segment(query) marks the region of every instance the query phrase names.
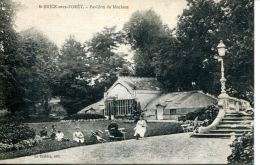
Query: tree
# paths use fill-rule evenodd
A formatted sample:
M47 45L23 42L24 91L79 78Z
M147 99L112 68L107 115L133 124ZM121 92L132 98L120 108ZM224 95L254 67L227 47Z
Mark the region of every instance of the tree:
M182 14L179 19L176 32L176 36L179 43L179 51L177 50L181 57L180 58L182 63L180 64L178 69L179 75L183 75L180 80L179 83L184 90L191 90L194 88L192 84L196 84L197 88L202 90L213 94L217 94L220 86L219 82L215 78L219 76L219 66L218 62L215 58L216 54L216 47L219 40L218 35L219 29L219 25L218 25L221 20L221 10L213 0L188 0L188 8L184 10Z
M227 76L228 84L227 84L230 89L230 94L237 97L249 100L253 104L254 92L254 0L242 0L238 1L232 0L223 0L218 3L221 8L223 14L222 19L220 26L220 36L224 39L228 49L226 60L226 72Z
M0 88L0 109L4 108L8 108L8 110L11 103L11 101L10 103L12 97L11 94L14 90L14 84L15 80L13 76L14 67L15 63L14 62L17 46L17 39L16 33L13 27L14 25L14 17L16 9L16 4L9 0L4 0L0 2Z
M129 21L125 24L123 29L126 35L128 41L136 52L134 57L136 74L138 76L143 76L148 77L155 76L155 69L151 64L153 60L153 59L156 55L154 48L162 39L170 35L171 32L169 31L167 26L163 24L160 18L154 11L150 9L151 10L139 11L133 13Z
M220 40L224 40L228 50L225 57L225 76L227 80L227 91L229 95L245 99L253 102L254 59L253 56L254 44L253 31L253 0L234 1L236 0L223 0L218 3L212 0L188 0L188 6L183 12L179 19L175 34L176 38L170 38L157 44L161 49L161 51L154 51L158 54L154 59L153 64L160 74L160 79L165 85L166 90L171 91L200 89L206 92L216 95L220 93L220 64L216 58L218 55L216 48Z
M92 85L92 89L96 92L92 92L96 99L101 99L106 88L112 85L116 80L119 73L124 67L128 62L124 59L125 54L119 53L116 51L119 46L126 43L123 39L124 35L120 32L116 32L116 26L111 27L105 27L102 31L97 33L90 41L86 42L87 51L88 55L88 63L90 67L91 74L92 74L91 78L93 82Z
M59 58L59 64L60 70L57 75L58 82L57 87L56 95L61 96L61 103L66 109L68 114L70 115L75 113L85 106L89 104L92 100L91 101L92 96L89 93L90 89L89 82L88 77L89 79L89 68L87 64L86 51L85 53L84 47L81 43L76 40L73 36L70 36L65 42L62 46L61 51L61 55Z
M87 50L87 51L92 54L90 56L94 58L100 62L107 62L109 59L117 53L113 52L114 49L118 48L119 44L123 43L123 40L122 35L120 32L116 32L116 26L112 26L114 27L104 27L104 30L95 34L95 35L91 40L86 42Z
M104 91L106 87L110 86L114 83L117 78L117 74L122 67L125 62L124 58L120 54L115 51L122 42L123 44L122 35L120 32L116 32L116 27L110 27L112 28L105 27L102 31L95 34L93 38L86 42L84 45L77 41L72 37L65 41L61 49L61 55L59 59L60 67L60 72L58 78L59 79L58 90L57 95L61 96L61 103L63 104L69 115L71 115L77 112L86 106L99 100L103 97Z
M58 55L58 50L57 46L50 41L40 32L34 29L29 29L24 31L19 34L17 54L15 60L16 64L14 68L15 68L14 76L16 81L15 82L15 91L12 96L12 106L10 106L12 112L21 112L26 116L31 115L37 113L48 114L48 100L51 96L51 89L50 87L52 79L52 75L56 72L56 67L55 60Z
M156 57L154 57L152 64L155 67L157 79L163 84L163 90L166 92L178 91L185 90L189 90L190 80L189 76L189 71L190 67L187 62L187 59L183 57L183 55L181 51L180 50L181 46L177 39L172 37L168 37L163 40L158 44L157 45Z

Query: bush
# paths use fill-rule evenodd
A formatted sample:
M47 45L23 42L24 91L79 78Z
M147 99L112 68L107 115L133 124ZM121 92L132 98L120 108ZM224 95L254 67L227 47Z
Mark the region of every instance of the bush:
M0 121L0 142L6 144L15 144L20 142L24 140L33 139L34 139L35 135L35 130L34 130L26 125L23 124L11 118L8 119Z
M209 123L213 122L216 117L218 114L219 110L217 106L215 105L211 105L205 108L200 109L193 112L191 112L187 114L186 115L186 119L189 120L195 120L195 119L197 116L199 121L209 120Z
M18 150L19 150L31 147L35 145L36 143L37 145L37 141L33 139L29 139L27 140L23 140L18 143L17 143L13 145L13 149Z
M84 120L93 119L102 119L106 118L102 115L98 114L73 114L75 115L71 115L69 116L64 118L64 120L75 120L86 119Z
M239 137L235 139L231 146L232 147L233 147L231 155L227 158L228 160L228 164L254 164L254 137L253 128L252 131L248 132L249 133L244 133L242 137Z
M9 151L13 149L13 145L9 144L0 143L0 153L3 152Z

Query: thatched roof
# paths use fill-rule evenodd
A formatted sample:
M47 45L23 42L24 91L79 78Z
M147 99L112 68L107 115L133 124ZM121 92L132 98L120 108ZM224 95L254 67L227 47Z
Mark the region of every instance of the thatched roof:
M103 99L99 101L86 107L78 112L78 114L82 114L82 113L86 114L84 113L89 113L93 114L94 113L98 114L102 114L102 109L103 111L105 107L104 103L104 99Z
M165 94L161 95L161 96L154 99L145 107L145 111L146 110L156 109L156 106L164 106L166 110L167 109L171 109L188 108L201 108L209 106L209 105L217 103L217 98L214 97L210 95L204 93L200 91L190 91L188 92L177 92Z

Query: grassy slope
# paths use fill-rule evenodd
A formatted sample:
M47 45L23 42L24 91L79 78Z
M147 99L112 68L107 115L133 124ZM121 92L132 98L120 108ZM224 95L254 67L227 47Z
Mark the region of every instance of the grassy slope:
M108 125L109 125L110 121L104 120L97 121L84 121L64 122L60 122L38 123L33 123L27 124L31 127L35 129L38 135L44 125L48 127L48 131L50 134L51 127L54 123L57 126L57 130L61 130L64 134L66 138L72 139L72 135L75 130L75 127L80 127L80 129L83 133L85 137L86 141L86 145L96 143L95 140L91 134L91 130L97 130L99 129L103 131L106 130ZM0 159L5 159L24 156L37 154L42 153L59 150L72 147L81 146L73 141L65 142L59 142L51 140L46 140L36 146L26 149L18 151L13 151L2 153L0 153ZM182 129L179 124L170 122L165 122L161 123L155 122L148 123L146 136L151 136L171 134L182 132ZM133 137L135 124L131 122L117 121L120 128L125 128L126 134L126 139L132 139ZM103 138L107 139L106 133Z

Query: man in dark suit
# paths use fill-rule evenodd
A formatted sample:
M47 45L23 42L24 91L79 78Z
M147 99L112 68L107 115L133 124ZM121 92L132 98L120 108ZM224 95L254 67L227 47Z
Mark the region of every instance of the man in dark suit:
M116 138L121 140L123 138L123 134L118 130L118 125L114 120L109 124L108 128L108 132L109 130L110 135L114 136Z

